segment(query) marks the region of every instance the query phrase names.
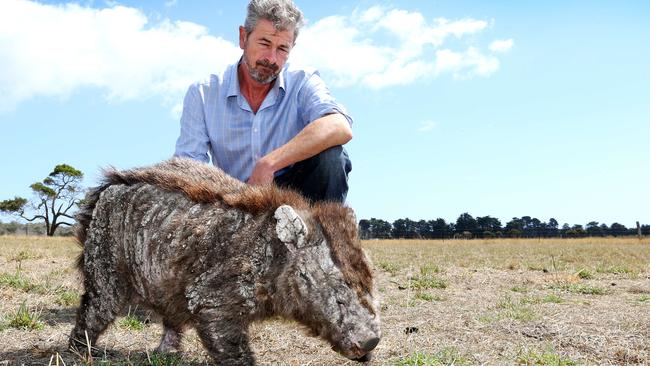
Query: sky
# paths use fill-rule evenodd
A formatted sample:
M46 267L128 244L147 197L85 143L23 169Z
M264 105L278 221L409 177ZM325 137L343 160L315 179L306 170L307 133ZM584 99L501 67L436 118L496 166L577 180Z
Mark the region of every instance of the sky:
M650 181L650 3L643 1L406 1L360 0L296 1L308 20L289 59L293 64L317 67L332 93L353 117L354 139L346 145L353 164L348 202L360 219L443 219L454 222L461 213L499 218L503 224L515 217L529 216L571 224L601 223L650 224L648 185ZM247 1L81 1L77 2L1 0L0 15L0 200L31 196L29 185L46 177L56 164L66 163L86 173L83 183L86 187L97 185L101 167L130 168L157 163L173 155L183 97L188 85L237 61L241 51L237 44L238 26L243 23Z

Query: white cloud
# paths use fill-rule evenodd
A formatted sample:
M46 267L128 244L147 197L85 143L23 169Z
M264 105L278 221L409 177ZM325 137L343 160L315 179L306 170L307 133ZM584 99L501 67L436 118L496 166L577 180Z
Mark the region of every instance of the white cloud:
M38 95L65 97L82 87L92 86L104 89L109 99L129 99L160 95L170 102L179 100L191 82L204 78L211 72L217 71L238 57L240 50L232 43L210 35L205 27L189 22L173 22L166 20L152 25L140 10L121 6L99 9L95 9L72 4L54 6L19 0L3 0L0 4L0 110L12 108L20 102Z
M422 121L418 129L419 132L427 132L433 130L436 126L437 128L437 122L429 120L425 121Z
M466 79L474 77L488 77L499 69L499 60L493 55L485 55L475 46L469 46L464 50L453 50L442 47L449 38L459 39L482 32L488 28L488 21L469 19L451 20L440 18L429 21L420 13L397 9L389 9L376 6L363 11L356 11L348 16L331 16L317 21L303 30L297 41L297 45L291 57L293 63L301 65L310 65L320 69L325 77L340 87L360 85L376 89L399 85L410 84L419 80L434 78L444 74L449 74L458 79Z
M360 14L356 15L357 13L356 11L355 13L356 17L362 22L367 23L375 22L379 20L382 16L384 12L383 8L379 6L373 6Z
M496 40L492 42L489 46L490 51L494 52L498 52L500 53L509 51L513 46L514 42L513 39L509 39L505 40Z
M117 5L99 9L72 4L49 5L23 0L1 0L0 5L0 110L12 109L21 102L37 96L65 98L84 87L95 87L104 90L109 100L124 100L160 96L170 105L178 103L189 84L221 70L241 54L238 45L209 34L206 28L195 23L169 20L153 21L138 9ZM493 55L485 55L475 46L465 46L466 50L453 50L444 46L449 38L459 39L485 31L490 26L486 21L470 19L448 20L443 18L428 20L421 13L375 6L365 10L354 11L351 15L333 15L316 21L303 29L290 62L317 67L329 82L340 87L358 85L376 89L408 84L450 73L455 78L487 77L499 69L499 60ZM493 42L489 49L495 52L511 47L512 40ZM165 3L172 7L176 0L170 0Z
M476 76L486 77L492 74L498 70L500 64L496 57L483 55L478 49L471 47L463 52L455 52L448 49L438 50L436 53L436 60L435 74L438 75L445 73L452 73L455 79L467 79Z

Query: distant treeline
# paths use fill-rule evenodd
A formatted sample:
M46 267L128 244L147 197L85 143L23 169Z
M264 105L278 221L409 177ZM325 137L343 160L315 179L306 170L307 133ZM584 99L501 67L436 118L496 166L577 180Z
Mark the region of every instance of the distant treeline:
M469 213L462 213L455 222L447 222L443 219L414 221L408 218L396 220L392 223L384 220L373 218L369 220L363 218L359 223L359 234L362 239L428 239L473 238L494 238L509 237L513 238L562 237L571 238L638 235L636 227L628 228L618 222L610 225L593 221L584 226L576 224L571 226L565 222L561 227L553 217L546 222L527 216L519 218L514 218L503 226L499 219L488 216L474 218ZM21 223L13 221L8 223L0 222L0 235L45 235L46 229L44 223ZM73 227L62 227L54 235L59 236L73 236ZM642 235L650 235L650 225L641 225Z
M37 236L42 235L46 235L46 227L44 223L21 223L14 221L10 221L12 222L6 223L0 222L0 235L33 235ZM55 236L73 236L73 229L70 227L61 227L56 231Z
M576 224L571 226L566 223L560 226L556 219L550 218L547 223L527 215L520 218L515 217L503 226L499 219L488 216L474 218L468 213L462 213L455 222L447 222L443 219L414 221L407 218L396 220L392 223L377 218L363 219L359 222L359 234L362 239L385 239L389 238L404 239L418 238L423 239L476 238L492 238L509 237L513 238L564 237L569 238L637 235L637 228L627 228L618 222L610 225L594 221L590 222L585 226ZM650 225L641 225L642 235L650 235Z

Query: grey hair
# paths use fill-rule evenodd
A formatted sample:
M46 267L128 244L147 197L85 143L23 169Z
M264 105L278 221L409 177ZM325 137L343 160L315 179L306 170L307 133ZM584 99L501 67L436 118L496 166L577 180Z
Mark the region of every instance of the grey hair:
M247 35L250 35L256 26L259 19L265 19L272 22L276 30L282 31L294 28L294 43L298 35L299 29L304 25L303 14L291 0L251 0L248 6L244 27Z

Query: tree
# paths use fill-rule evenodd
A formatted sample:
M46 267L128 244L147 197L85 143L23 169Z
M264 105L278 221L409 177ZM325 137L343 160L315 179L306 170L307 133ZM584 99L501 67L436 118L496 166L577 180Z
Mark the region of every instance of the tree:
M560 231L561 236L563 237L567 235L567 232L571 230L571 228L568 223L564 223Z
M642 236L643 235L650 235L650 225L641 225Z
M70 226L73 225L64 219L74 219L70 213L71 209L79 202L79 197L82 191L80 185L83 176L82 172L66 164L56 165L52 172L41 182L36 182L30 186L35 196L34 201L28 204L28 200L24 198L19 197L9 200L0 201L0 211L17 216L31 222L39 219L44 221L47 235L53 236L58 227L62 225Z
M432 239L434 236L430 221L423 220L419 220L416 224L416 228L419 238L428 239Z
M508 236L513 237L519 237L522 235L524 226L522 220L516 217L514 217L511 221L507 222L505 228L504 228Z
M628 229L623 225L619 223L615 222L610 227L610 233L614 236L622 236L627 235Z
M497 237L496 236L496 234L491 231L484 231L482 234L483 238L489 239Z
M529 225L530 235L532 237L539 237L542 235L543 231L543 227L542 223L539 219L535 218L532 218Z
M14 221L11 221L11 222L5 225L5 229L8 234L12 234L12 235L16 233L19 227L19 226L18 222Z
M475 233L478 229L477 222L469 213L463 213L457 218L455 228L456 233L462 233L466 231L471 233Z
M369 238L380 238L385 239L390 238L392 227L390 223L384 220L373 218L370 219L369 234Z
M583 226L579 224L576 224L571 227L571 229L567 232L567 236L576 237L584 237L588 234L587 233L583 227Z
M593 237L598 236L604 236L602 229L599 225L599 223L595 221L592 221L586 224L586 231L588 235Z
M558 230L559 225L558 221L554 218L550 218L547 225L546 226L546 236L551 237L555 237L559 235L559 228Z
M518 230L522 232L524 237L537 237L541 236L544 231L545 227L539 219L528 216L522 216L521 219L515 218L506 225L506 230Z
M34 234L39 235L43 235L45 232L43 225L39 224L32 224L30 225L29 226L29 230Z
M600 225L600 229L602 233L603 236L607 236L610 235L610 229L607 225L607 224L604 223Z
M429 221L429 225L432 232L433 238L439 238L443 239L452 237L453 232L454 228L447 224L445 220L441 218L437 218L439 219Z
M359 235L361 239L370 239L372 236L370 220L363 219L361 220L360 220L358 225L359 231Z
M482 237L487 237L491 238L495 237L497 232L501 231L502 227L500 220L489 216L483 217L477 217L476 220L478 228L477 232L482 233Z
M393 227L392 232L392 237L397 238L409 238L407 239L417 238L419 235L417 229L417 223L409 218L399 219L393 222L392 227Z

